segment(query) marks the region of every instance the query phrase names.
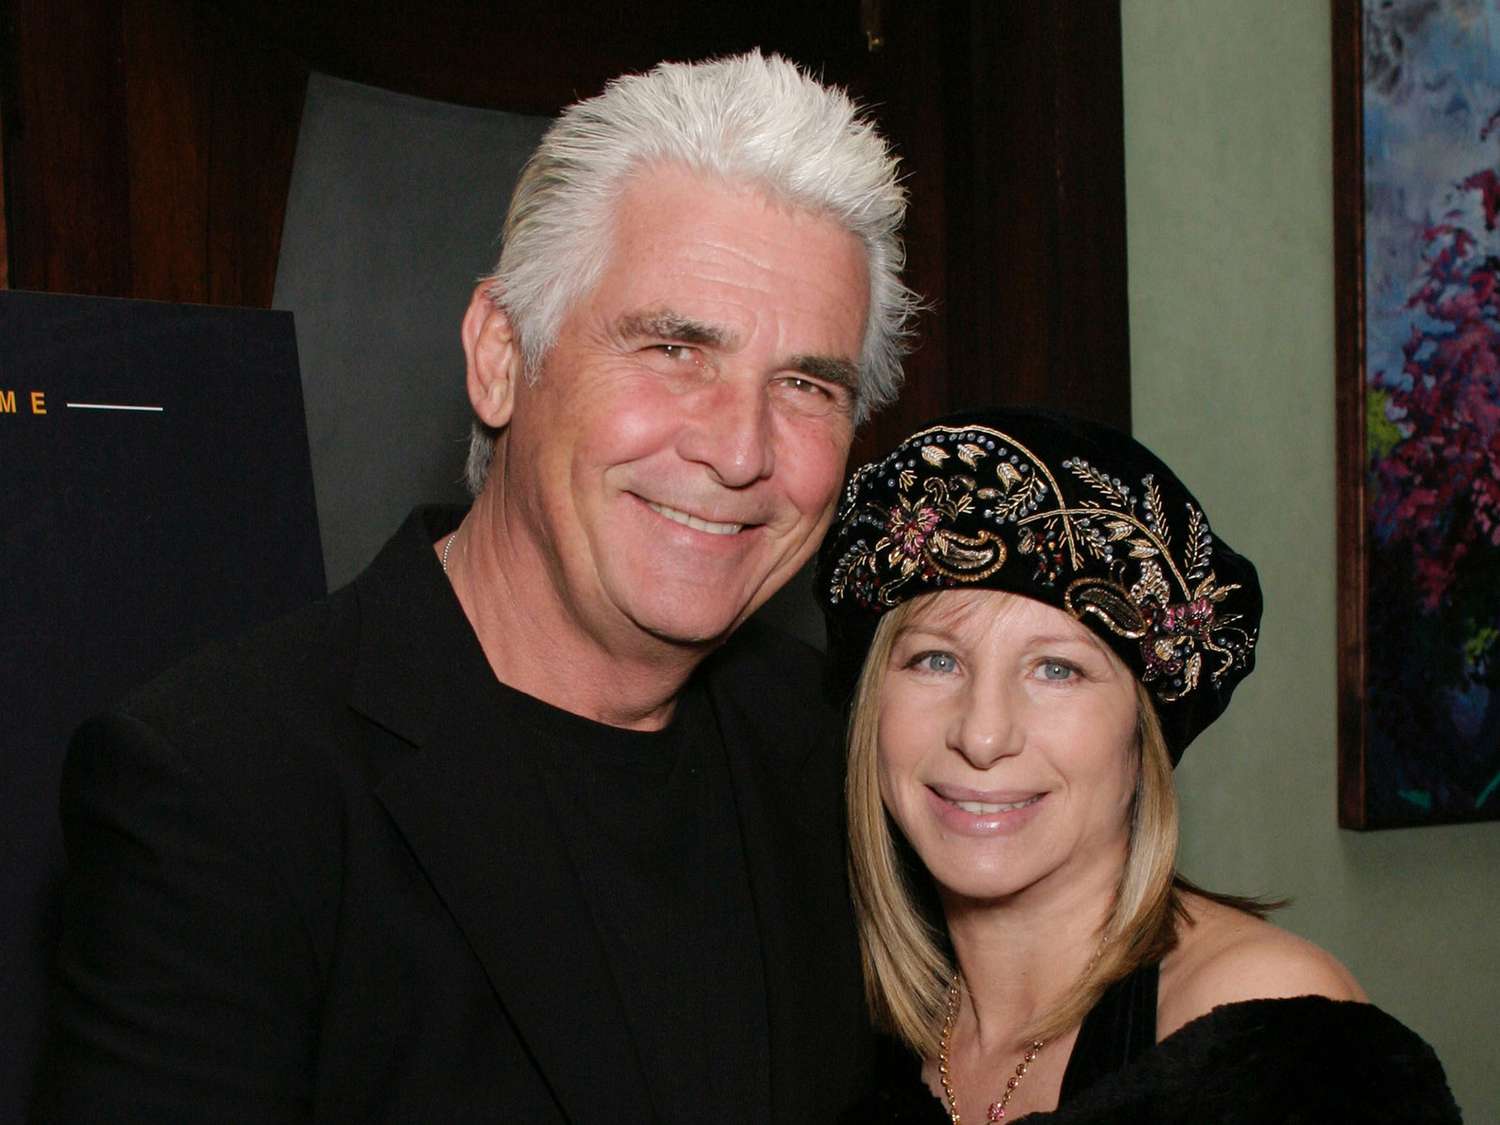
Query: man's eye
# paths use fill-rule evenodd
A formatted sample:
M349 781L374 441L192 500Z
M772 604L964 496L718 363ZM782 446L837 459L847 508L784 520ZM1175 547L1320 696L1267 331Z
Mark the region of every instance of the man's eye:
M800 393L825 397L831 397L831 393L827 387L822 384L810 379L792 376L785 379L785 385L790 389Z
M648 350L658 353L664 358L674 362L690 362L695 356L695 349L686 345L672 344L660 344L651 346Z
M849 411L852 405L850 396L842 386L825 381L800 375L784 375L777 381L776 386L782 401L798 411L819 416L825 416Z

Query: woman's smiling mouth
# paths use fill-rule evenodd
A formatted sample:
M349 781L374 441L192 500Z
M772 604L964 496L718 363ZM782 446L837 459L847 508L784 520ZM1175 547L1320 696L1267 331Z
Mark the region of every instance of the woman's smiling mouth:
M933 785L927 787L931 807L939 822L949 830L962 835L992 836L1009 834L1019 831L1040 813L1040 806L1048 792L1019 790L1001 791L983 791L954 786Z
M964 811L974 815L988 815L1012 811L1029 806L1041 799L1042 794L1037 794L1023 800L1013 802L993 803L974 801L954 800L950 802Z

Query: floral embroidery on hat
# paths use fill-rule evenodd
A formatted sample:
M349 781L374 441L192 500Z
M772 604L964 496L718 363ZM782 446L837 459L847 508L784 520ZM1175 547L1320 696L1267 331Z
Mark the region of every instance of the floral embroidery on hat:
M895 544L891 562L902 561L902 565L915 565L929 537L941 519L941 513L935 508L925 505L913 505L903 497L891 510L887 523L887 535Z
M1007 565L1026 567L1024 579L1002 586L1046 591L1076 618L1097 620L1113 635L1139 643L1141 678L1158 698L1169 703L1197 690L1205 674L1214 682L1247 663L1256 638L1224 604L1238 583L1220 584L1213 571L1214 541L1202 512L1189 498L1171 508L1154 473L1129 481L1081 457L1066 457L1055 470L1010 435L985 426L938 426L914 434L882 461L863 466L850 481L836 521L842 549L826 574L828 602L836 607L847 600L878 613L922 592L984 583Z

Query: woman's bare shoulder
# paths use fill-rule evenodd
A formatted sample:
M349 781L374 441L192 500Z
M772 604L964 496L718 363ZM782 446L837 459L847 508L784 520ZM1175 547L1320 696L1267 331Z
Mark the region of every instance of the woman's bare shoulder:
M1178 947L1163 961L1158 1006L1158 1038L1162 1038L1219 1005L1247 1000L1317 995L1339 1000L1366 1001L1366 997L1354 977L1336 958L1317 946L1266 921L1196 895L1188 895L1186 903L1192 923L1180 926Z

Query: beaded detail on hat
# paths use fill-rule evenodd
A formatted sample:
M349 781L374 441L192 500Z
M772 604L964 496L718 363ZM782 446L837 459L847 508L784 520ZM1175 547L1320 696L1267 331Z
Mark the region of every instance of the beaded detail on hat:
M1098 425L1046 412L994 411L986 419L1014 422L1015 434L992 424L934 424L911 435L884 458L857 469L847 485L819 567L820 594L831 620L841 615L879 614L917 595L938 590L989 586L1051 602L1106 636L1160 703L1172 703L1207 687L1232 687L1251 667L1261 602L1253 568L1242 557L1220 549L1201 508L1164 465L1130 437Z

